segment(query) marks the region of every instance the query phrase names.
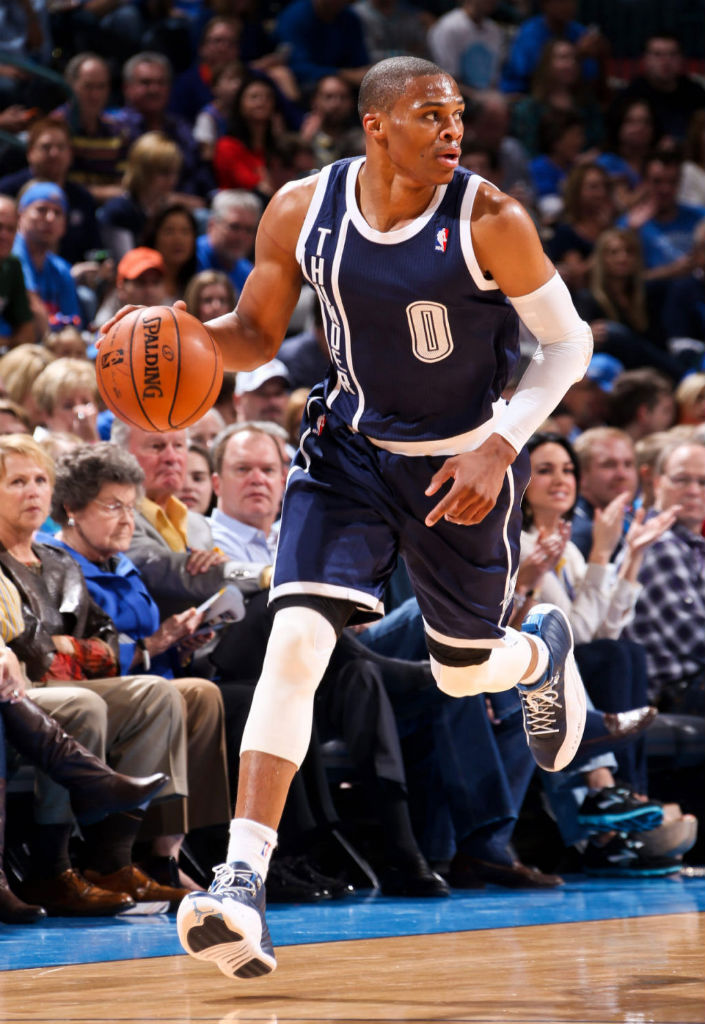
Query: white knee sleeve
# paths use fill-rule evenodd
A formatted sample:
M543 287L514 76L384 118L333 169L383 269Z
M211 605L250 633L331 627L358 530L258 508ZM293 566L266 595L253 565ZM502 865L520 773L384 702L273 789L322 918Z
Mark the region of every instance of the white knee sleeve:
M306 607L288 607L276 612L260 678L256 687L249 716L242 736L241 751L252 750L271 754L292 762L299 768L310 742L315 691L324 673L337 640L334 628L323 615Z
M530 663L533 651L530 642L525 635L511 628L507 628L503 639L499 645L491 647L489 658L480 664L460 667L439 664L431 655L431 669L439 689L453 697L471 696L484 692L498 692L510 689L522 679Z

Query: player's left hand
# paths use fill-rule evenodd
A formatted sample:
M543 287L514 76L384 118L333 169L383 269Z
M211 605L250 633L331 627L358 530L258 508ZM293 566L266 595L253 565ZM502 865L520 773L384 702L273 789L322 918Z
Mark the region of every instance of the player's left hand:
M510 444L496 434L473 451L448 458L434 475L424 494L428 496L435 494L447 480L453 479L453 484L448 492L426 517L425 524L430 527L444 517L446 521L459 525L471 525L481 522L493 508L502 487L507 467L513 460L516 454Z

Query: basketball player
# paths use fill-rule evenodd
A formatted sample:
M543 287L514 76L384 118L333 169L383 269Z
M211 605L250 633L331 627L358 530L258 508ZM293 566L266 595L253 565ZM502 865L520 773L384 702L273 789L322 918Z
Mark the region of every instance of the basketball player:
M571 629L562 613L548 604L535 607L519 632L508 629L519 550L520 502L529 474L524 444L586 368L593 347L589 328L577 315L566 288L545 256L530 218L519 204L459 166L463 102L455 81L428 61L399 56L372 66L361 84L359 107L366 138L366 157L331 164L315 176L286 186L270 201L258 231L255 265L234 312L208 323L230 370L252 369L275 356L299 295L302 275L318 291L333 368L308 399L300 448L289 476L271 593L276 611L267 654L242 742L239 788L226 865L217 866L211 891L186 897L178 914L179 937L190 955L214 961L228 977L248 978L274 971L276 963L264 916L264 881L289 785L309 743L314 694L340 631L350 621L380 616L385 584L402 553L423 612L433 673L441 690L459 696L519 687L528 742L539 765L557 771L573 758L584 724L584 692L573 661ZM530 364L509 404L500 398L518 358L518 315L539 340L541 355Z

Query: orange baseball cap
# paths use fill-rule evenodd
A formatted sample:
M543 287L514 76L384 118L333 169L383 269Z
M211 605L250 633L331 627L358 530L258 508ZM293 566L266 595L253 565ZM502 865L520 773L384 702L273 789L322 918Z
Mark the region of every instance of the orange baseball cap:
M162 255L156 250L146 247L137 247L127 252L120 261L117 268L117 280L119 284L126 280L134 280L147 270L155 269L165 274L165 265Z

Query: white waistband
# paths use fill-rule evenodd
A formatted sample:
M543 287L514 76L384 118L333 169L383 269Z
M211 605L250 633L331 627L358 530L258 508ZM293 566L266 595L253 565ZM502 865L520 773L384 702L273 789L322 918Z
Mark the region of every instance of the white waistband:
M508 403L503 399L497 399L492 408L492 416L477 428L462 434L449 438L445 438L428 441L389 441L366 436L371 443L393 454L400 454L408 456L450 456L473 450L485 441L495 429L498 421Z

